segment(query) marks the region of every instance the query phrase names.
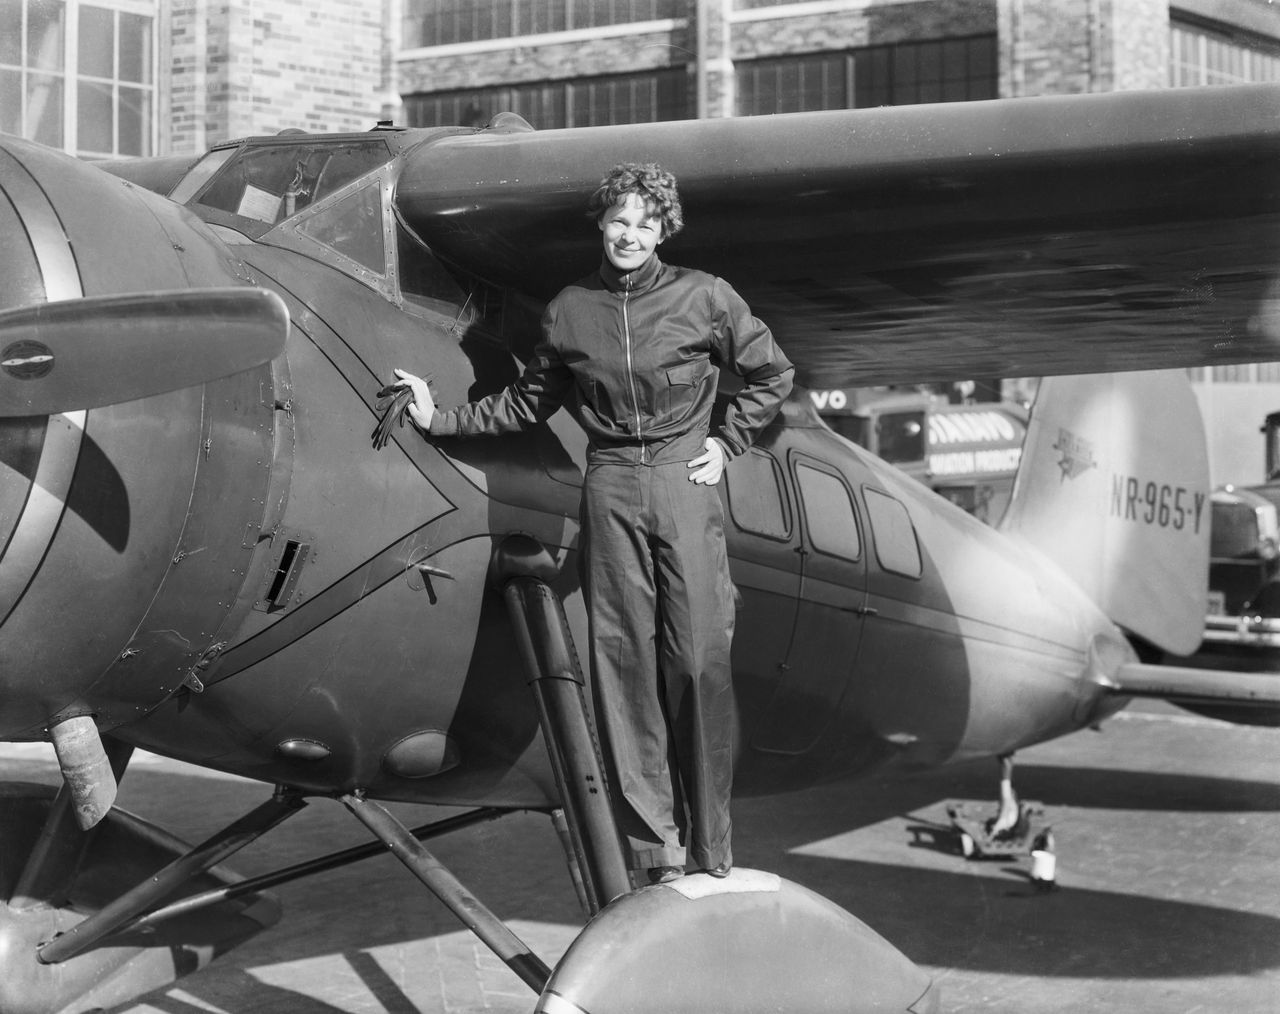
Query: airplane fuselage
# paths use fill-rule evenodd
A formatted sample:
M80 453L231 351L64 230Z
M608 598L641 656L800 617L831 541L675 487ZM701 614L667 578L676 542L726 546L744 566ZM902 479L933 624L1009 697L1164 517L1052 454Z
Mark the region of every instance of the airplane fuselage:
M534 318L506 293L497 313L460 289L413 239L399 236L385 197L395 179L390 169L335 191L334 206L368 197L386 246L382 273L351 252L319 210L301 226L242 232L217 219L208 224L139 188L28 145L15 148L5 189L33 196L8 212L31 239L28 291L7 289L19 301L79 294L252 283L284 298L293 322L284 355L267 366L190 389L82 413L4 421L0 660L5 738L39 740L56 720L87 712L116 737L169 756L318 793L361 791L386 799L534 807L552 806L557 793L502 601L489 579L495 547L512 533L535 538L560 567L555 582L581 651L588 635L576 570L584 436L564 411L533 432L488 440L427 440L405 427L380 454L369 447L378 391L397 365L430 375L441 403L458 404L507 384L520 368L503 343L528 344ZM798 406L789 406L752 452L732 463L721 489L739 607L734 658L740 719L738 792L772 791L859 772L892 758L922 765L1008 751L1096 721L1110 705L1095 677L1098 656L1128 656L1123 635L1054 567L837 436ZM416 276L437 275L426 298L387 298L414 258Z

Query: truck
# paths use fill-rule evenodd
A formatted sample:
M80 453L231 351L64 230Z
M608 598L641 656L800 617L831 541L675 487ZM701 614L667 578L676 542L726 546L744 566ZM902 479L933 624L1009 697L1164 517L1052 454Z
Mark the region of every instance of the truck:
M882 458L971 514L991 524L998 522L1009 502L1029 415L1023 406L1007 401L951 404L941 395L919 390L835 388L808 392L816 411L834 431Z
M1280 672L1280 412L1268 414L1262 427L1266 438L1265 481L1249 486L1224 485L1211 493L1210 559L1204 637L1197 651L1191 656L1164 656L1165 663L1229 671ZM1236 708L1183 705L1192 710L1214 717L1255 725L1280 726L1280 710L1268 708Z

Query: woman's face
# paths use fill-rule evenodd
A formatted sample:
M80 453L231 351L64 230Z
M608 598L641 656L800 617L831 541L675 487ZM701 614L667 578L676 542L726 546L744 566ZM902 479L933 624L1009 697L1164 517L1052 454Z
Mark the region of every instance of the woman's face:
M661 216L650 214L644 201L637 194L629 193L605 212L599 220L605 253L610 262L619 272L628 273L644 264L664 238Z

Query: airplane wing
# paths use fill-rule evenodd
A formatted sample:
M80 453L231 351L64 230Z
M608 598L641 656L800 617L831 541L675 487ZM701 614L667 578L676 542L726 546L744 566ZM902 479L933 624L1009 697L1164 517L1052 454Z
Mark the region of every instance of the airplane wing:
M548 131L496 127L428 142L411 154L396 195L399 211L440 256L474 275L545 299L599 263L600 235L584 214L586 198L608 168L619 161L658 161L679 177L688 226L661 250L665 260L725 276L774 330L804 380L830 387L981 377L1088 373L1280 359L1280 86L1248 86L1009 100Z

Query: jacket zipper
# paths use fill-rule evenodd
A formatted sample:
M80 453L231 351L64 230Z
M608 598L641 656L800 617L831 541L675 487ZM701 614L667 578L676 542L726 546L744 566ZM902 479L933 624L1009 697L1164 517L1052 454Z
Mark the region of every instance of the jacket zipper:
M622 313L623 317L627 375L632 396L635 416L637 438L640 442L640 462L645 464L645 446L641 426L641 416L639 406L638 394L635 381L632 350L632 337L629 321L628 303L631 289L632 280L629 276L625 282L623 297Z

